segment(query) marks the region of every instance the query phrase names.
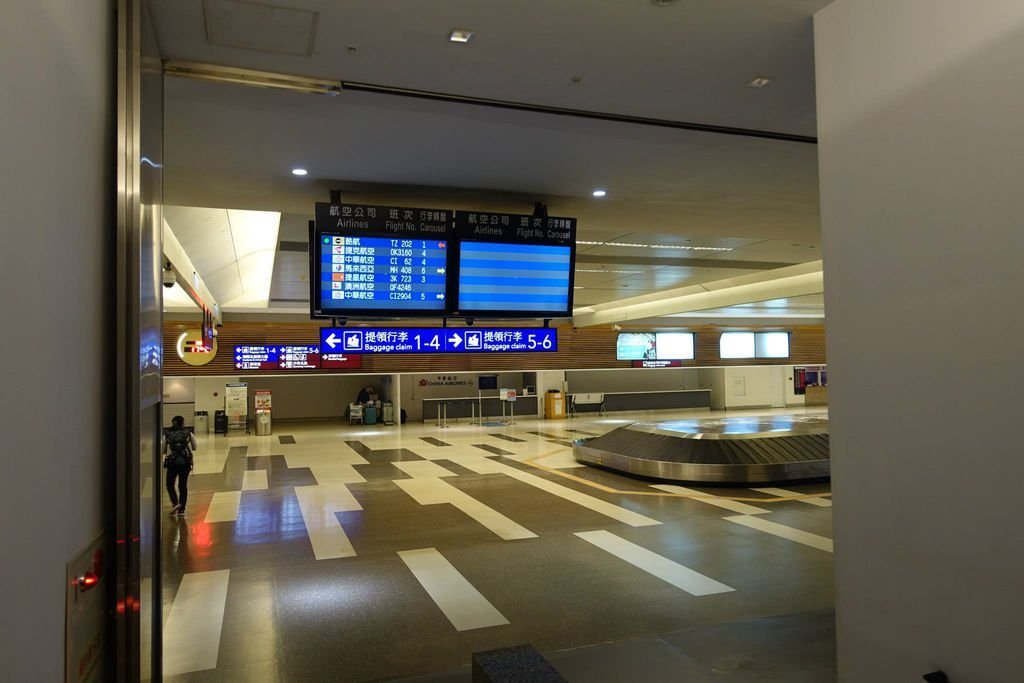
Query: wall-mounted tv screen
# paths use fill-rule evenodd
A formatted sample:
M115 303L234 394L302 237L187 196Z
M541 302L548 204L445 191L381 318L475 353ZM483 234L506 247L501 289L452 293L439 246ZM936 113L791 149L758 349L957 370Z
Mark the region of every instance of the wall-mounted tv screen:
M314 317L416 316L443 316L449 311L447 274L451 269L451 211L418 208L318 203L310 237L311 313Z
M569 317L572 313L576 220L571 218L541 217L513 214L456 212L455 219L458 255L458 277L455 313L466 317L539 318Z

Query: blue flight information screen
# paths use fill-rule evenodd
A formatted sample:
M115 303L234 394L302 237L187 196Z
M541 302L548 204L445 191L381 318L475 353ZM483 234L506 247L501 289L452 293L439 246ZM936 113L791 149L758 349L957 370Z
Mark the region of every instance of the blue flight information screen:
M454 218L458 269L457 286L453 308L458 315L486 317L535 318L569 317L572 313L575 249L576 219L556 216L456 211Z
M446 276L448 241L442 238L418 239L402 237L355 236L325 233L320 236L320 309L362 310L429 311L444 312L446 308Z
M485 311L548 312L566 312L570 307L572 262L570 246L492 242L473 242L463 240L460 246L459 269L458 308L460 312Z
M557 351L557 330L553 328L484 328L476 329L454 328L321 328L321 349L325 352L340 352L358 354L419 353L497 353L552 352Z

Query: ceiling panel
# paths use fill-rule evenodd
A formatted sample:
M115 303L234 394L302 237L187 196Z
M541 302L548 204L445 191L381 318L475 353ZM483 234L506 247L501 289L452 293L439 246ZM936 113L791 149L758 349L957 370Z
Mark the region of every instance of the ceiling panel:
M662 8L644 0L545 0L542 10L534 0L482 3L469 0L433 0L429 2L366 0L273 0L272 5L319 13L311 55L276 54L271 11L262 25L256 15L232 27L232 43L258 48L243 49L209 43L202 0L150 0L162 56L274 71L557 106L811 135L815 135L812 15L831 0L686 0ZM476 31L472 41L462 46L446 40L453 26ZM774 79L768 87L756 89L745 86L757 74Z

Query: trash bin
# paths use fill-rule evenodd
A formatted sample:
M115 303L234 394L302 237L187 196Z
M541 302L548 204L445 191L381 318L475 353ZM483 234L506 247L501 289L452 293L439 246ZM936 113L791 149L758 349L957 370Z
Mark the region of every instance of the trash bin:
M564 396L560 391L552 389L545 394L545 419L565 419L566 415Z
M256 421L255 430L257 436L267 436L272 434L271 412L261 412L256 415Z
M214 417L214 430L215 434L227 434L228 428L228 419L224 410L216 410Z
M205 435L209 433L209 420L207 411L196 411L194 421L194 433L198 435Z

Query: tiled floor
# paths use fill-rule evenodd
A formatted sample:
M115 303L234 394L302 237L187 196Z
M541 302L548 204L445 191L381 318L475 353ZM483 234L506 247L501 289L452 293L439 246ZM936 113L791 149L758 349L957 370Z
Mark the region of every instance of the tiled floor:
M421 676L426 680L464 680L471 653L528 642L544 652L569 680L833 680L831 513L827 483L752 490L663 486L577 465L565 443L639 419L679 417L665 414L547 421L524 419L505 427L421 425L356 427L333 423L275 424L276 436L201 436L185 519L164 518L164 656L167 681L359 681ZM823 495L787 501L791 493Z

